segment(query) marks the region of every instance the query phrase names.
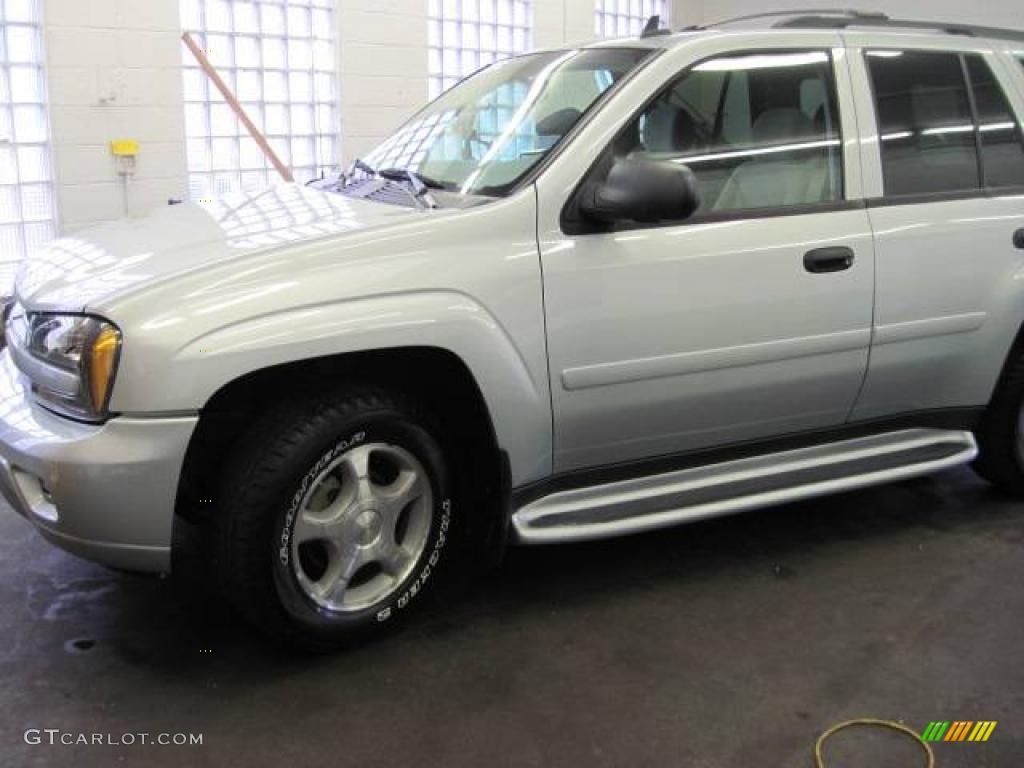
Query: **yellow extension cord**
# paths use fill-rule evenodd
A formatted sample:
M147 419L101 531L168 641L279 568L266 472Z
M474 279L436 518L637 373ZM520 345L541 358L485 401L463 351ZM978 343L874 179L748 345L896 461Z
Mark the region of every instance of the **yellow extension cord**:
M904 734L910 737L924 749L927 759L926 768L935 768L935 758L931 746L921 738L919 734L904 725L891 721L866 718L860 718L843 722L828 729L818 739L814 748L814 755L816 762L816 768L826 768L822 752L825 742L836 733L849 727L858 726L867 726L888 728Z

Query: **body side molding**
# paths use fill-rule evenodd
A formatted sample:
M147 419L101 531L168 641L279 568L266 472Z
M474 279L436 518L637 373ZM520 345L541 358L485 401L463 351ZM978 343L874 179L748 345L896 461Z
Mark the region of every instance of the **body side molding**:
M715 349L645 358L567 369L562 372L562 383L567 390L577 390L661 378L702 373L710 371L772 363L803 357L857 350L867 347L870 342L871 330L865 328L856 330Z

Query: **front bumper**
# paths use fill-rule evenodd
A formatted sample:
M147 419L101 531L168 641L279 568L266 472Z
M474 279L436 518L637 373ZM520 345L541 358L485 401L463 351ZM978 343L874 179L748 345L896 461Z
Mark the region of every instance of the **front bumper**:
M54 415L29 401L24 380L5 349L0 355L0 490L15 511L34 524L44 537L67 551L110 566L135 571L165 572L169 570L174 507L179 478L187 446L198 419L194 416L166 418L115 418L102 425L81 424Z

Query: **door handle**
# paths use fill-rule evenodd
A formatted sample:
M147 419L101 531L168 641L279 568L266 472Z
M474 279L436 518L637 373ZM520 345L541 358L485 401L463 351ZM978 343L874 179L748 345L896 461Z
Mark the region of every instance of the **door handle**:
M807 271L813 273L829 273L847 270L853 265L855 258L854 252L851 248L842 246L813 249L804 255L804 266Z
M1015 248L1024 250L1024 228L1022 228L1017 230L1014 234L1013 239L1013 243Z

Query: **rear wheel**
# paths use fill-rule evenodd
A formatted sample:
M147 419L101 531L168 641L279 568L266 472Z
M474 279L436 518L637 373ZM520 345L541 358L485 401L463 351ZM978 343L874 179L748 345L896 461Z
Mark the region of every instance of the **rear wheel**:
M999 489L1016 496L1024 496L1024 355L1020 355L1009 366L998 386L976 434L979 445L979 456L974 465L975 470Z
M262 420L249 434L238 454L230 459L220 495L224 508L218 518L217 570L225 596L248 617L275 636L310 648L331 648L388 623L412 605L434 579L450 540L453 521L449 474L441 444L428 419L399 398L379 391L285 406Z

